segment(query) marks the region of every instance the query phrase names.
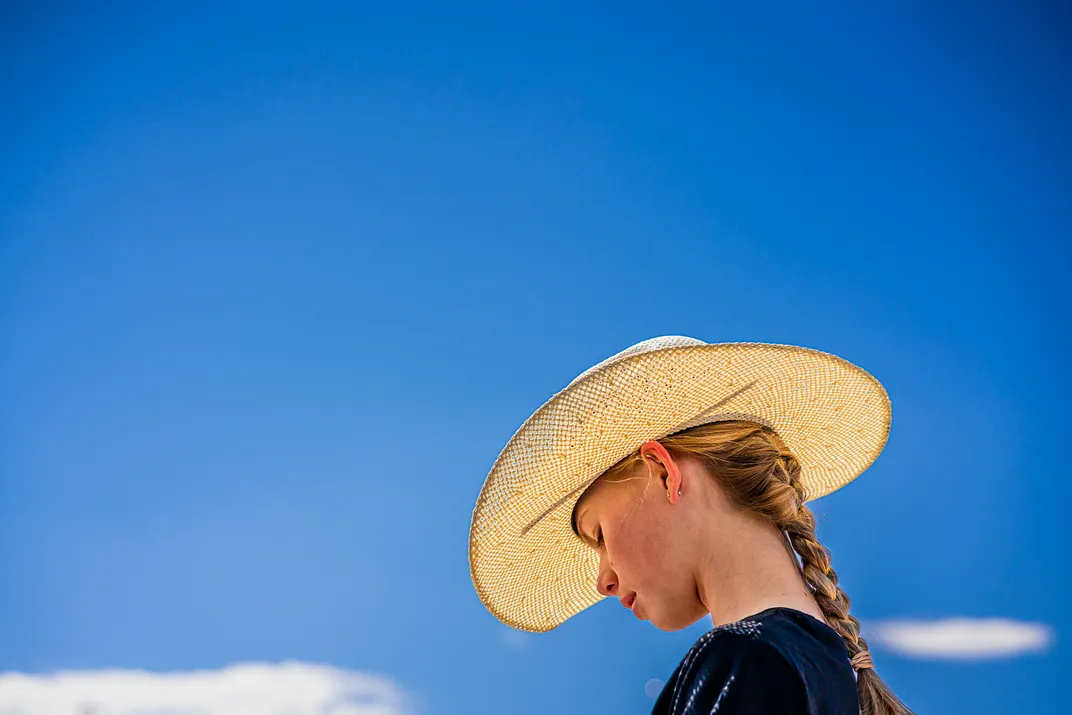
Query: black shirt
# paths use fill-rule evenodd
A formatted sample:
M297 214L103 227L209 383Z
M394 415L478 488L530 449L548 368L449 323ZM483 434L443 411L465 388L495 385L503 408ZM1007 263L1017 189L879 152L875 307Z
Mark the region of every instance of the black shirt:
M859 715L855 676L844 641L839 634L824 622L795 609L775 607L733 623L713 628L698 639L679 664L661 692L652 711L652 715L768 715Z

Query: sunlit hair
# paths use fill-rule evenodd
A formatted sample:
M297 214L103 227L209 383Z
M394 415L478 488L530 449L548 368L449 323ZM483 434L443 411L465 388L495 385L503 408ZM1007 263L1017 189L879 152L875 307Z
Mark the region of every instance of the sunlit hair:
M816 539L814 515L805 504L807 495L800 481L801 466L776 433L761 424L745 421L722 421L693 427L658 440L674 458L691 457L702 462L735 508L759 513L785 535L791 548L799 558L801 574L827 621L843 637L850 658L869 648L862 635L859 621L849 613L850 600L838 584L838 576L832 567L829 551ZM857 671L857 690L862 715L911 715L911 711L898 699L871 667ZM603 480L614 481L631 476L643 460L639 449L602 474Z

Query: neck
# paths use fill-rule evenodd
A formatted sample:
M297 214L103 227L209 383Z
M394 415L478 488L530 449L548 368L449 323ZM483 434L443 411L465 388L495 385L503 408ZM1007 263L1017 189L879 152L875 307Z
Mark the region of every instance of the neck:
M770 608L781 606L803 611L825 622L822 613L804 582L795 560L782 536L765 522L742 520L742 524L734 525L732 536L720 535L711 542L718 545L710 550L697 577L698 597L711 615L713 625L718 626L737 621Z

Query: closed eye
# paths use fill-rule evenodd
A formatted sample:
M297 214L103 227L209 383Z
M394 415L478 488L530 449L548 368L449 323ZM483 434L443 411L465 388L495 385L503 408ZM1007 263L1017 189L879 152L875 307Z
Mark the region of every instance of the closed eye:
M603 536L601 528L597 530L596 541L597 549L602 547L604 542L603 541Z

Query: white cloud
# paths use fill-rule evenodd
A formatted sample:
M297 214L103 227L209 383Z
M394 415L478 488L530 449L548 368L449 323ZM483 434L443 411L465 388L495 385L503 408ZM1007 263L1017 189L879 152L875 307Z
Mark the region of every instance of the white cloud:
M323 665L293 662L278 664L251 663L234 665L218 670L161 673L133 670L64 671L49 675L0 673L0 714L10 715L200 715L401 715L410 711L406 697L396 685L386 678Z
M1046 651L1053 641L1054 633L1047 624L999 618L949 618L935 621L907 620L891 620L866 624L876 640L892 650L913 657L968 660L991 658L1006 658L1025 653Z

